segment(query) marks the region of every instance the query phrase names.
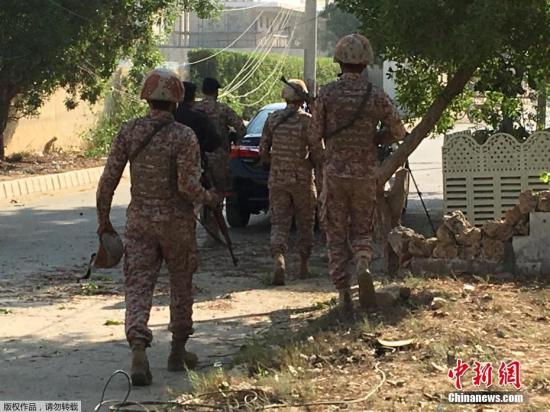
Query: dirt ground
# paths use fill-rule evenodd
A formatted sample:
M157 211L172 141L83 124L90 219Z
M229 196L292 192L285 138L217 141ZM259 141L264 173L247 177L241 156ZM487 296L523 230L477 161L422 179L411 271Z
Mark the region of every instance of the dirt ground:
M105 158L91 158L78 153L53 152L53 153L41 155L29 153L18 153L10 155L4 161L0 161L0 181L10 180L37 175L51 174L94 167L103 166L105 162Z

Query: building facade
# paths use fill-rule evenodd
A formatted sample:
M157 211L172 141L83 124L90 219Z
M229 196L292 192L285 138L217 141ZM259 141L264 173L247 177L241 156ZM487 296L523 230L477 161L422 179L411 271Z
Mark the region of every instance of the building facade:
M218 18L210 19L201 19L193 12L183 12L177 18L173 30L164 43L159 46L167 61L181 64L187 62L187 51L196 48L209 48L245 51L266 50L277 53L287 53L291 55L302 55L303 51L303 15L305 7L305 0L280 0L270 1L255 0L251 1L222 1L223 10Z

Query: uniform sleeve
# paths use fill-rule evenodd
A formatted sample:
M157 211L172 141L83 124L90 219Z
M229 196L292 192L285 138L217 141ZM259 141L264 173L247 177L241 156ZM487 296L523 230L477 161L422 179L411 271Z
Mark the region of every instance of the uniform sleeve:
M208 203L211 199L210 195L200 182L201 173L200 162L200 152L198 142L193 132L189 129L187 138L185 143L179 151L176 158L178 182L178 189L186 198L195 203Z
M271 114L266 121L263 128L259 148L259 152L261 160L265 163L269 163L271 158L270 151L271 149L273 136L272 135L272 130L271 126L272 120Z
M222 138L218 132L213 122L204 114L201 124L203 130L204 136L204 141L202 149L206 152L212 152L219 148L222 144Z
M245 136L246 132L246 127L241 117L237 115L238 114L234 111L228 106L226 106L227 121L230 126L234 128L237 134L239 139L240 139Z
M312 118L308 116L303 118L304 126L302 129L304 134L303 138L307 143L310 157L315 167L318 168L322 165L324 157L324 148L323 141L321 140L314 139L310 131L311 127Z
M402 141L407 133L396 107L387 94L382 92L379 104L382 128L375 138L378 144L391 144L397 141Z
M320 95L316 101L314 106L308 134L308 140L310 147L314 148L323 147L323 141L326 130L325 129L325 118L326 112L324 99L324 95L320 93Z
M114 193L119 183L128 159L127 144L127 136L124 126L114 140L103 172L99 182L96 194L96 203L98 222L103 223L109 221L109 217Z

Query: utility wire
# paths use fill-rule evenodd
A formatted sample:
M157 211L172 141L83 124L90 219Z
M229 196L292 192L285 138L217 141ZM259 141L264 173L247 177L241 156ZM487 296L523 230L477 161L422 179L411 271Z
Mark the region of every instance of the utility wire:
M258 59L254 65L241 80L234 85L230 88L225 88L220 98L227 95L237 90L253 76L265 60L274 46L277 39L274 35L271 44L262 56ZM287 23L291 16L288 13L283 19L284 22L283 25Z
M258 15L246 29L226 47L209 56L199 60L191 62L185 64L185 66L188 66L200 63L210 59L216 56L229 49L243 37L255 24L260 18L263 14L263 9Z
M293 29L287 45L283 54L283 58L279 60L277 64L270 74L255 88L249 91L242 95L236 95L238 96L231 95L231 97L236 98L243 98L247 97L261 89L275 74L279 73L281 69L286 62L290 51L290 46L295 34L297 27L297 23ZM261 100L255 103L257 104L266 99L273 87L277 82L273 82L270 87L268 92L262 96Z
M264 49L268 47L268 39L273 36L270 32L269 34L262 38L258 43L243 66L230 83L224 87L222 94L225 94L226 91L230 91L234 84L241 80L240 79L241 74L245 73L252 66L256 60L260 58L260 53L263 53ZM268 29L268 30L272 28L284 11L282 9L276 16L273 21L272 25Z

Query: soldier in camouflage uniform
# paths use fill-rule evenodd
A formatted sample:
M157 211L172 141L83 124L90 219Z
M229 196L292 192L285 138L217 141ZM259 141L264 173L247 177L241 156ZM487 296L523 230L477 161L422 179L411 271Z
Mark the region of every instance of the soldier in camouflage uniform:
M215 205L222 199L216 193L204 190L199 181L201 172L198 141L191 129L174 121L173 112L183 93L182 83L176 74L164 69L156 69L147 76L140 97L148 101L150 110L147 116L130 121L123 126L113 142L106 166L97 189L98 234L114 232L109 217L113 195L126 165L130 161L131 187L131 201L127 211L126 238L124 262L126 305L125 332L133 354L131 372L133 385L150 385L152 378L145 350L152 342L152 334L147 325L149 319L154 289L162 262L166 262L169 273L171 293L169 330L173 333L172 348L168 361L168 369L174 371L184 370L184 366L193 367L197 362L196 356L185 351L185 345L192 330L192 276L197 266L197 257L193 203L197 202Z
M352 257L355 263L355 270L359 283L359 299L362 307L376 306L375 294L369 267L372 257L372 230L377 188L377 151L377 145L381 143L387 144L404 138L406 131L393 104L384 91L374 87L361 73L374 58L368 39L360 35L353 34L344 37L337 42L334 60L340 64L342 73L339 79L321 88L312 119L312 134L314 139L325 143L324 179L321 200L321 218L326 232L329 251L329 271L339 294L342 307L348 310L353 308L350 291L350 276L346 268ZM379 122L383 128L378 130Z
M302 110L304 102L293 87L307 93L306 85L300 80L292 80L282 88L282 97L287 101L287 107L271 114L268 118L264 127L260 144L260 155L263 162L270 165L270 172L268 185L271 215L271 245L272 253L275 258L273 285L285 285L285 264L284 255L288 248L288 238L293 217L296 216L297 227L300 236L298 244L301 261L299 276L304 278L309 275L308 263L313 243L313 230L315 218L316 196L313 171L314 163L319 164L322 154L322 148L320 140L313 145L309 140L309 127L311 115Z
M195 104L194 109L205 113L215 125L219 134L222 138L222 144L220 148L207 155L208 161L208 166L207 170L210 180L219 193L224 193L229 190L231 185L229 167L229 154L231 147L231 143L236 143L246 134L246 128L242 119L227 105L218 101L218 91L221 86L217 80L213 78L205 78L202 86L203 100ZM211 233L219 234L219 229L214 220L213 216L205 210L203 215L205 223ZM230 140L231 128L235 129L236 135L236 140Z

